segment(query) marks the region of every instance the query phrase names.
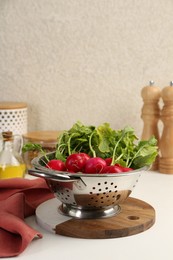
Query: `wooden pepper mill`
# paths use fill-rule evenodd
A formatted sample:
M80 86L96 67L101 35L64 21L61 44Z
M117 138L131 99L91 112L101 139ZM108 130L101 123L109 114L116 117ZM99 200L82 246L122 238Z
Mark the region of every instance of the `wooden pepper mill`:
M148 140L151 136L155 136L158 142L158 147L159 145L160 138L159 134L158 125L158 121L160 118L160 113L159 100L161 96L161 91L159 87L155 86L153 81L150 81L148 86L146 86L142 89L141 94L144 104L142 108L142 112L141 117L142 118L144 123L142 135L141 139L144 140ZM157 170L159 166L159 156L157 156L157 157L151 168L153 170Z
M162 110L161 113L161 119L163 123L163 130L162 135L160 141L160 152L159 171L160 172L162 173L173 174L173 81L171 81L169 86L163 88L162 93L162 97L164 105Z

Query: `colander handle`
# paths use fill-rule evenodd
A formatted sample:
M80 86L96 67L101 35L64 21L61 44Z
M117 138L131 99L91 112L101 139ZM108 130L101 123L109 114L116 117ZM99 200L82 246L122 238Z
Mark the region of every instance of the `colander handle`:
M36 169L28 169L28 173L31 175L38 177L41 177L46 179L50 179L66 181L71 181L73 180L70 176L58 173L58 172L48 170L50 171L48 172L44 171L44 172L40 170Z

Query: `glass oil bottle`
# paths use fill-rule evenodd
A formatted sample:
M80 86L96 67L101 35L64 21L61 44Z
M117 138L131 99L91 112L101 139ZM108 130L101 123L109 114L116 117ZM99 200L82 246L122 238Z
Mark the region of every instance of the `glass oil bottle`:
M20 136L13 136L13 133L10 131L6 131L8 132L2 132L2 143L1 141L2 146L0 152L0 179L19 178L23 178L25 174L26 167L23 161L23 159L21 155L20 156L20 151L22 144L22 137ZM18 148L19 149L15 149L16 143Z

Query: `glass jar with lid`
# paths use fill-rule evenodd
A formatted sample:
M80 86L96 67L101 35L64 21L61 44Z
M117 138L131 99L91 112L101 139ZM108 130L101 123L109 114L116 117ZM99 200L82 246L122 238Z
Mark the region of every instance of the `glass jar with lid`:
M32 143L41 145L42 149L47 153L55 151L58 137L62 131L32 131L34 132L29 132L23 135L24 144L28 143ZM31 167L31 163L32 159L40 155L40 152L38 151L28 151L24 153L23 154L24 161L27 167L27 169L30 169Z

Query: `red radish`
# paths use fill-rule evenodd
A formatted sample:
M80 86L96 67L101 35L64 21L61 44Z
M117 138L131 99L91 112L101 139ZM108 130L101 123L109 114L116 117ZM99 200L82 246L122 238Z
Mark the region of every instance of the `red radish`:
M117 166L121 168L122 172L132 171L133 169L128 167L122 166L119 164L114 164Z
M50 168L54 170L65 171L66 170L65 163L62 161L57 159L53 159L49 161L46 165L47 168Z
M67 158L65 165L68 171L72 172L76 172L83 171L85 164L90 157L90 156L84 153L76 153L69 155Z
M122 171L125 172L132 171L134 169L126 167L122 167Z
M100 173L106 165L106 163L104 159L98 157L95 157L91 158L88 160L87 161L84 168L84 172L87 173Z
M118 173L122 172L122 168L117 165L109 165L105 167L104 167L102 171L100 172L103 173Z
M105 160L107 165L109 165L107 166L111 165L112 161L112 158L106 158Z

